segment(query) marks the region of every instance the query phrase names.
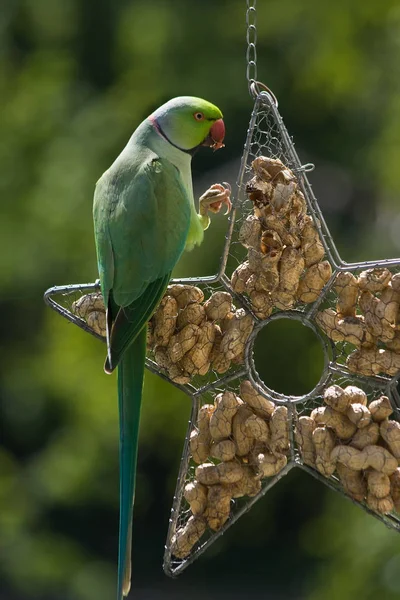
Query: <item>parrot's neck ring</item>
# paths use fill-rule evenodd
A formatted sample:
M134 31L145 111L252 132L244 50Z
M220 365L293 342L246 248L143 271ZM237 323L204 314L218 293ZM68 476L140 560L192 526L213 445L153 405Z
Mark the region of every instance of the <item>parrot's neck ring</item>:
M155 129L158 134L169 143L176 148L181 151L192 156L193 156L196 151L199 147L195 147L191 149L185 149L172 142L167 136L162 129L158 121L155 117L151 116L147 118L151 122Z

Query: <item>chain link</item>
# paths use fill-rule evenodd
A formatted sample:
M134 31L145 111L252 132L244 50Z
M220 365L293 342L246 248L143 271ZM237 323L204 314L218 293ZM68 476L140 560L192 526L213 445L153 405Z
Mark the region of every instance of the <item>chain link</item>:
M257 52L256 48L257 38L257 32L256 23L257 19L256 10L256 4L257 0L246 0L246 4L247 8L246 13L246 24L247 28L246 39L247 42L246 59L247 64L246 73L249 91L251 94L251 85L257 81Z

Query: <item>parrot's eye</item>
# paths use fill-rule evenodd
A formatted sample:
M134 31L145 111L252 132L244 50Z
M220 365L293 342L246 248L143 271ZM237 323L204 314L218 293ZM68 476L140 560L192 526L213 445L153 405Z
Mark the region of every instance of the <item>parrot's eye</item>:
M194 112L194 117L197 121L201 121L204 120L204 114L200 112L196 112L195 114Z

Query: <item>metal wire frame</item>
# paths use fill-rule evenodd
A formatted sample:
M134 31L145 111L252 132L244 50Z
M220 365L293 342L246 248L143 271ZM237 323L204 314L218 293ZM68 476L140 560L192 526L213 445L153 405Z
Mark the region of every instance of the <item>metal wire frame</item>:
M341 271L355 271L377 267L400 268L400 259L393 259L347 263L340 257L307 177L306 173L312 169L313 165L302 165L278 110L276 99L270 90L258 82L252 82L251 87L255 102L248 129L235 192L232 200L233 208L229 218L224 247L218 272L212 276L175 279L172 282L206 286L217 284L227 290L233 297L236 303L253 315L255 327L247 343L243 367L213 379L203 378L200 383L182 385L170 381L150 357L145 360L148 369L187 394L192 399L192 411L185 440L177 484L174 496L164 556L164 571L171 576L178 575L198 557L264 494L296 465L300 467L333 489L348 497L343 491L337 479L333 478L328 479L303 463L294 440L294 427L297 407L312 402L322 394L324 388L338 378L343 377L389 396L398 416L400 409L400 398L397 388L399 373L394 377L383 376L369 377L356 376L337 361L338 353L337 346L322 334L315 322L315 317L321 304L328 298L337 275ZM328 259L332 266L332 276L323 289L318 299L308 307L276 312L265 320L257 319L247 298L237 294L232 289L227 272L228 259L232 254L232 245L235 235L235 225L246 202L245 185L246 175L250 172L249 163L254 156L252 148L260 114L265 115L274 122L282 152L288 164L297 177L299 185L305 197L309 212L313 217ZM226 388L242 378L248 378L261 394L288 407L291 443L287 466L277 475L267 481L259 494L237 509L221 529L196 548L188 558L178 561L171 556L171 540L176 530L182 507L184 487L190 463L189 436L195 423L202 396ZM324 367L319 381L313 390L301 396L288 396L271 389L262 380L256 370L253 354L254 342L260 330L274 320L283 318L296 320L311 328L320 341L324 357ZM76 293L98 292L100 288L98 280L93 283L58 286L53 287L46 291L44 297L46 303L63 317L104 342L103 337L94 332L85 321L54 299L58 296L66 296ZM390 527L400 530L400 520L394 515L378 515L363 504L355 502ZM259 151L264 150L268 156L268 148L261 147Z

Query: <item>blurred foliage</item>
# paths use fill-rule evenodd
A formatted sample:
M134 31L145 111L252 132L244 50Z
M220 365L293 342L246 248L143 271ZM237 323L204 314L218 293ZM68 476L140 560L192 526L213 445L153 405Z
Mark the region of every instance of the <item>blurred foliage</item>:
M214 183L215 170L234 180L252 106L245 80L245 0L207 0L2 0L0 12L0 191L1 195L0 242L1 330L0 367L1 434L0 461L0 599L58 598L80 600L105 600L115 593L118 512L117 420L115 378L102 374L104 347L45 308L40 297L50 285L95 280L96 274L91 212L94 183L124 146L132 130L151 110L172 96L191 94L205 97L222 107L227 127L226 150L216 155L205 152L195 158L193 172L198 185ZM258 5L259 76L278 95L281 112L304 160L313 160L318 167L311 179L343 256L349 260L399 255L399 219L396 200L400 193L400 81L395 72L400 59L400 10L397 0L365 1L271 0ZM268 598L291 597L311 600L396 599L400 597L398 536L303 473L292 473L251 510L178 581L168 581L162 574L161 563L170 507L189 410L188 399L150 374L146 377L135 522L133 591L137 598L180 597L237 598L250 594ZM183 258L176 273L189 276L195 268L209 274L216 266L224 233L224 219L218 216L205 246ZM313 345L299 368L282 360L274 363L274 379L310 386L315 372ZM280 328L269 343L289 347L293 333Z

